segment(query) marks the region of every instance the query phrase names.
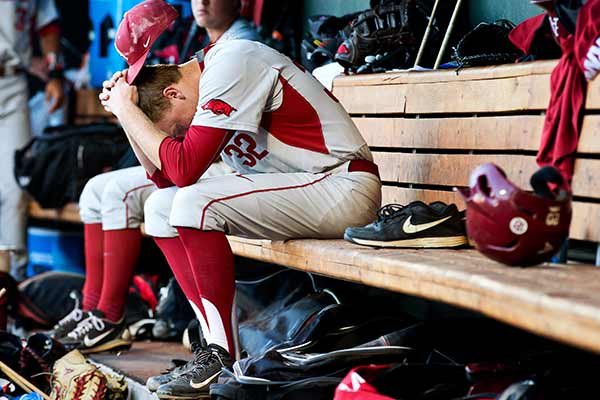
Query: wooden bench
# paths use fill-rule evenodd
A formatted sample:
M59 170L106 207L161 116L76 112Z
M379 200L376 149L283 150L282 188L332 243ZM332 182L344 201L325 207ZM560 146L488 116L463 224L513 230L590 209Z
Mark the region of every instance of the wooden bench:
M350 113L371 147L382 176L384 203L407 203L414 200L455 202L462 206L462 201L451 188L466 185L470 171L483 162L494 162L503 167L514 181L526 188L531 174L536 168L535 157L549 95L549 75L556 62L535 63L463 70L459 75L452 71L417 73L392 73L338 78L334 83L334 93ZM230 242L236 255L443 302L463 307L547 337L600 353L600 270L590 265L546 265L528 269L510 268L486 259L474 250L456 250L368 249L338 240L295 240L284 242L258 241L231 237ZM587 103L587 113L581 138L574 181L575 202L571 238L600 242L600 194L597 189L600 176L600 116L594 114L600 107L600 81L590 87Z

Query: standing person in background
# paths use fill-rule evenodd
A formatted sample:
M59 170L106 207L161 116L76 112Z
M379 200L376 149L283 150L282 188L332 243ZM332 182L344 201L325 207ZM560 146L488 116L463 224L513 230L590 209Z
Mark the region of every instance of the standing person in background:
M210 43L234 39L243 39L256 41L260 41L260 36L250 22L240 17L241 4L241 0L191 0L193 14L198 26L205 28L210 39Z
M49 109L53 111L59 108L63 101L62 74L62 65L59 50L59 29L57 21L57 14L53 0L16 0L8 1L2 0L0 4L0 87L0 132L3 142L0 151L0 285L7 288L12 283L9 274L11 262L11 252L25 250L25 227L27 204L24 194L16 183L13 175L14 151L27 143L30 136L27 102L28 93L25 72L31 62L31 32L36 32L39 37L43 55L46 61L49 79L45 87L45 95L50 104ZM11 296L4 296L0 301L0 329L6 329L6 308Z
M85 187L79 202L81 217L84 224L84 237L86 276L81 305L77 304L73 311L57 324L53 332L54 337L70 348L78 348L89 353L130 346L132 339L123 320L126 295L134 273L141 247L142 236L139 228L144 219L144 205L147 199L157 188L147 177L144 167L133 167L99 175L91 179ZM211 43L234 39L259 39L258 35L249 23L239 17L240 0L192 0L193 13L198 26L206 28ZM222 163L215 163L208 173L222 175L233 171ZM162 0L152 0L147 2L152 7L159 3L164 7ZM176 16L171 15L172 19L166 21L167 27ZM177 135L177 131L173 130L168 134Z
M54 0L61 28L60 35L61 54L64 60L64 72L65 78L64 82L65 98L69 99L72 88L78 89L88 85L90 76L87 61L87 53L91 42L88 34L92 29L92 24L89 15L89 1ZM63 106L53 112L49 112L50 103L45 99L44 88L49 79L47 70L48 66L41 54L38 42L34 41L32 64L28 70L29 92L30 96L29 103L31 131L33 136L40 136L47 127L62 125L68 123L68 105L66 100Z

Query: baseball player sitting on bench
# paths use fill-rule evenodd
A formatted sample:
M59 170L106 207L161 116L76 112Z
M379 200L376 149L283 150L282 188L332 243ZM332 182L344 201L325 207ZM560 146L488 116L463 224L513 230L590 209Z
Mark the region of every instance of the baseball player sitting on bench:
M381 184L368 147L347 113L339 103L312 75L280 53L262 44L245 40L233 40L215 44L198 53L197 58L184 64L141 67L145 57L142 45L155 39L149 31L141 32L124 21L119 28L116 44L131 67L107 83L100 97L103 106L118 118L148 175L160 189L151 194L145 205L146 232L155 238L199 319L208 347L198 352L190 363L166 377L167 382L157 388L159 398L193 398L204 393L223 367L231 366L234 350L231 318L234 292L234 258L225 234L261 239L322 238L341 238L346 227L364 225L373 220L380 204ZM205 178L204 173L218 156L237 173ZM169 133L183 136L182 141Z
M147 177L144 168L139 166L101 174L93 178L86 184L79 202L81 219L84 223L84 232L86 275L82 299L77 301L73 310L54 327L52 335L69 348L77 348L87 353L128 348L133 340L128 334L128 327L123 317L127 295L141 249L142 237L140 226L144 218L143 212L145 200L158 188ZM196 23L205 29L211 42L239 39L259 40L260 36L250 23L240 17L240 0L192 0L191 4ZM224 162L217 162L204 175L224 174L233 172ZM153 8L162 11L167 22L175 15L174 10L161 8L162 0L144 2L148 6L159 4ZM136 11L129 12L129 18L136 18Z

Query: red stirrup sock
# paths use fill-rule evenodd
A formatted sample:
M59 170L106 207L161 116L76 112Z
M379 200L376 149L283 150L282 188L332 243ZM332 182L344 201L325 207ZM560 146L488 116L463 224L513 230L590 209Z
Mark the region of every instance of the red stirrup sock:
M82 306L84 311L90 311L96 308L101 294L103 279L103 238L104 234L101 223L84 224L84 251L85 259L86 277L83 289L83 297Z
M101 295L98 303L97 308L105 314L105 318L113 322L117 322L122 318L128 292L141 249L142 235L139 227L134 229L110 230L104 232L104 272Z
M201 297L210 334L206 342L216 344L228 350L231 356L235 356L235 351L232 332L232 314L235 286L234 256L224 233L217 231L202 231L190 228L177 228L186 251L194 275L194 279Z
M169 238L162 238L154 237L154 240L164 255L177 281L189 302L191 303L198 317L197 309L201 308L201 312L199 320L201 324L204 336L208 336L208 332L205 330L206 324L203 314L204 312L200 296L195 283L193 274L188 259L187 254L179 237Z

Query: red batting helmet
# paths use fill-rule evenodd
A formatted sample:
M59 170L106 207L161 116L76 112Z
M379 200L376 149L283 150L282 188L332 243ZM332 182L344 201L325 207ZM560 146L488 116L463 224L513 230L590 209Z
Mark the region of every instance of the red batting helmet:
M552 167L545 167L536 172L531 178L531 184L535 193L526 192L507 179L505 172L494 164L485 164L475 168L470 177L469 188L461 191L467 203L466 219L468 237L473 241L480 252L492 259L510 265L529 266L549 260L559 249L561 245L568 236L571 217L571 194L565 181L559 171Z

